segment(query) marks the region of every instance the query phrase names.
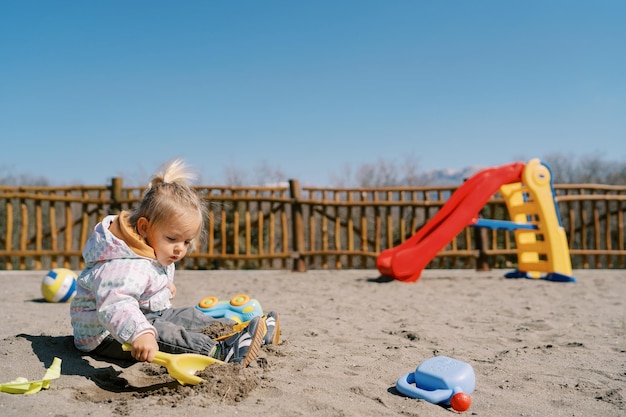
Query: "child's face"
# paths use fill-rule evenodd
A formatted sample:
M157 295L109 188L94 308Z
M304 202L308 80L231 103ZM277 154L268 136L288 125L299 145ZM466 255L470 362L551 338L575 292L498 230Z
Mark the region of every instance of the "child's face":
M199 216L189 215L183 215L181 216L174 216L171 221L161 225L158 228L150 227L149 222L144 218L139 220L145 220L145 227L146 241L154 250L156 258L161 265L167 266L182 259L186 255L191 243L197 236L201 223Z

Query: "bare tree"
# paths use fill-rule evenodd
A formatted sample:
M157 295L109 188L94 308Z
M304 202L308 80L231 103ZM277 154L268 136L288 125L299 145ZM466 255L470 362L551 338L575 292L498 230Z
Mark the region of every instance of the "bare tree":
M413 155L409 155L401 162L394 160L379 158L375 163L365 163L361 165L354 171L348 163L343 168L343 175L331 175L331 179L334 185L338 187L347 187L351 186L360 187L386 187L404 185L416 185L423 183L422 176L419 172L419 164L417 160Z
M615 166L608 175L606 179L606 184L619 185L626 185L626 163L614 163Z
M405 178L406 185L411 186L416 186L425 185L425 181L419 171L419 159L415 155L411 153L405 157L404 162L402 166L402 171Z
M330 180L334 187L339 187L341 188L350 186L352 178L352 169L351 164L345 163L342 168L340 174L330 174Z
M224 177L225 185L230 186L242 186L247 183L247 175L245 171L241 168L231 164L224 167Z
M258 185L277 184L282 183L286 181L286 175L279 166L274 166L270 164L267 160L263 160L259 165L254 168L255 180Z
M252 168L251 173L247 171L243 168L232 165L225 166L224 171L225 184L229 186L255 186L282 183L286 181L287 177L280 167L271 165L268 161L264 160L258 165Z
M601 153L585 155L578 158L570 155L556 154L551 154L541 158L551 168L554 183L592 183L618 185L622 185L626 184L626 161L611 161L604 158Z
M43 177L34 177L28 174L16 174L12 173L10 168L6 166L0 166L0 185L15 186L48 186L49 184L48 180Z
M356 173L356 180L359 187L380 187L397 185L399 182L399 175L396 163L381 158L375 163L366 163L359 168Z

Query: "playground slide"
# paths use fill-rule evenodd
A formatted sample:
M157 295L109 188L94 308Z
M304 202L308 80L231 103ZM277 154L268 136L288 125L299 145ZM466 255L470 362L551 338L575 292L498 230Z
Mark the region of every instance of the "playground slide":
M477 217L480 211L488 201L499 189L502 185L520 181L525 164L521 161L496 167L488 168L478 172L462 184L432 219L431 219L411 237L396 247L388 249L382 252L377 259L377 268L382 275L409 282L418 280L422 271L433 258L457 235Z

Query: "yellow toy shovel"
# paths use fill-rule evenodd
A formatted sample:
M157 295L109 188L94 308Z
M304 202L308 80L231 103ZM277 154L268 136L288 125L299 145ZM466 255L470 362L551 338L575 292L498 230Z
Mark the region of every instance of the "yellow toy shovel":
M173 354L157 351L154 358L153 363L157 364L166 368L169 374L174 378L182 385L196 385L204 380L194 374L198 371L200 371L213 364L224 364L224 362L208 356L197 354L188 353L180 354ZM131 350L131 344L123 344L122 347L126 352Z
M3 392L15 394L32 394L38 392L42 389L48 389L50 385L50 381L60 377L61 365L62 359L55 357L51 365L47 370L43 378L37 381L29 381L25 378L19 377L8 383L0 384L0 392Z

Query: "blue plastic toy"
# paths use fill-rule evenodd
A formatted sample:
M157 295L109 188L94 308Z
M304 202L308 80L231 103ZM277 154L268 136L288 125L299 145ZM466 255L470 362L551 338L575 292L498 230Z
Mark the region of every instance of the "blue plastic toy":
M228 301L219 301L218 297L210 296L206 297L201 300L196 307L200 311L215 318L227 318L235 321L239 323L243 323L248 321L257 316L263 316L263 311L261 305L258 300L252 299L246 294L237 294Z
M398 379L396 387L399 392L412 398L422 399L432 403L449 405L457 411L466 411L471 406L471 398L469 394L473 393L475 386L475 375L472 367L467 363L444 356L436 356L421 363L414 372L405 375Z

